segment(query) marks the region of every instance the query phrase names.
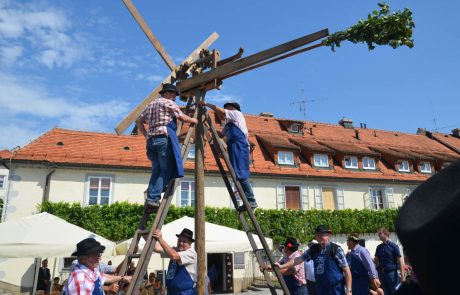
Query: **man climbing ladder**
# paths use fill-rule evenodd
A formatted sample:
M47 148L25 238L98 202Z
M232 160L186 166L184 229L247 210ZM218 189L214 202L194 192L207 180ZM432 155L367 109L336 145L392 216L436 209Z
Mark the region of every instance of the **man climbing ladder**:
M225 118L224 135L227 140L227 148L231 163L236 174L237 178L241 185L252 210L258 207L252 188L249 182L249 177L250 173L249 166L249 158L250 148L248 140L248 131L245 119L241 111L240 105L235 102L228 102L224 104L224 108L220 108L215 105L204 102L199 102L198 105L202 107L206 106L212 109L220 117ZM246 211L246 206L239 206L238 211Z

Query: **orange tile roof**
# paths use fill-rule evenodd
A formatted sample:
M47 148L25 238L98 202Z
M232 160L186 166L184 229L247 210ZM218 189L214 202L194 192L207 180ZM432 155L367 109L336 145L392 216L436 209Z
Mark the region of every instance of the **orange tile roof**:
M443 161L452 161L452 159L460 159L460 154L453 151L441 143L423 135L371 129L347 129L339 125L305 121L303 134L294 134L284 131L277 118L265 117L253 115L245 115L249 131L249 141L256 143L256 137L276 148L284 148L307 149L329 153L337 152L345 154L371 155L377 157L376 152L380 154L388 153L397 158L408 159L439 159ZM117 167L128 169L137 168L148 169L151 165L145 154L145 139L141 136L124 135L118 136L114 134L68 130L59 128L55 128L47 132L31 143L16 151L13 160L18 161L28 161L67 165ZM289 177L319 177L343 179L362 179L412 181L421 182L429 176L417 172L409 173L399 173L392 167L380 160L377 164L379 169L375 171L364 171L344 169L336 163L329 169L320 169L313 167L302 158L300 165L291 167L279 166L274 163L273 159L260 145L256 145L252 155L254 160L250 170L253 174ZM205 148L205 172L218 172L218 168L208 144ZM184 164L186 170L192 170L194 166L194 161L188 159ZM13 155L2 151L0 157L6 159ZM222 128L216 124L217 129Z
M433 132L432 135L433 138L438 141L444 144L452 149L458 153L460 153L460 138L447 134Z

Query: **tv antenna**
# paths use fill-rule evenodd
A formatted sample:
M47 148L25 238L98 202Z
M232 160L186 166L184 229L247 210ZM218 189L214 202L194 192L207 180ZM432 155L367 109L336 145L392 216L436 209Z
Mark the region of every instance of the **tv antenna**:
M290 102L290 106L295 105L299 105L299 111L302 112L303 112L303 119L305 122L307 115L307 103L318 101L327 100L327 98L308 99L305 98L304 90L304 86L302 84L301 93L301 99L297 101L294 101Z

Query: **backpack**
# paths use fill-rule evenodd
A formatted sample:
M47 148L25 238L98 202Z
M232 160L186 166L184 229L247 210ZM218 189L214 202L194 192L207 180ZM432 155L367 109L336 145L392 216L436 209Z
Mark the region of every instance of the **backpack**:
M337 251L340 246L336 244L331 242L331 247L329 247L329 250L327 254L329 257L333 259L339 270L341 270L340 264L339 261L336 256ZM321 248L320 244L315 244L311 246L309 252L310 255L313 260L320 254L322 249Z

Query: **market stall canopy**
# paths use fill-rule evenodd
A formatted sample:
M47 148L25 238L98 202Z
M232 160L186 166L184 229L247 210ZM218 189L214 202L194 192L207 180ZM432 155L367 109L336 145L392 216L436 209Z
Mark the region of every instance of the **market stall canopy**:
M76 249L76 244L83 239L90 237L94 238L107 248L104 250L104 256L110 256L113 254L115 243L102 237L68 222L51 214L45 212L6 222L0 224L0 257L10 258L45 257L70 256Z
M207 253L219 253L240 252L253 251L245 232L231 228L207 222L205 222L205 247ZM169 245L175 246L177 242L176 234L179 234L183 228L188 228L195 232L195 222L194 218L184 216L184 217L164 225L162 229L162 236ZM122 255L126 253L128 248L131 243L132 239L129 239L117 245L116 250L117 255ZM258 248L263 248L259 239L255 234L253 236ZM145 241L141 238L139 245L139 251L143 248ZM273 244L272 239L266 238L267 243L271 249Z

